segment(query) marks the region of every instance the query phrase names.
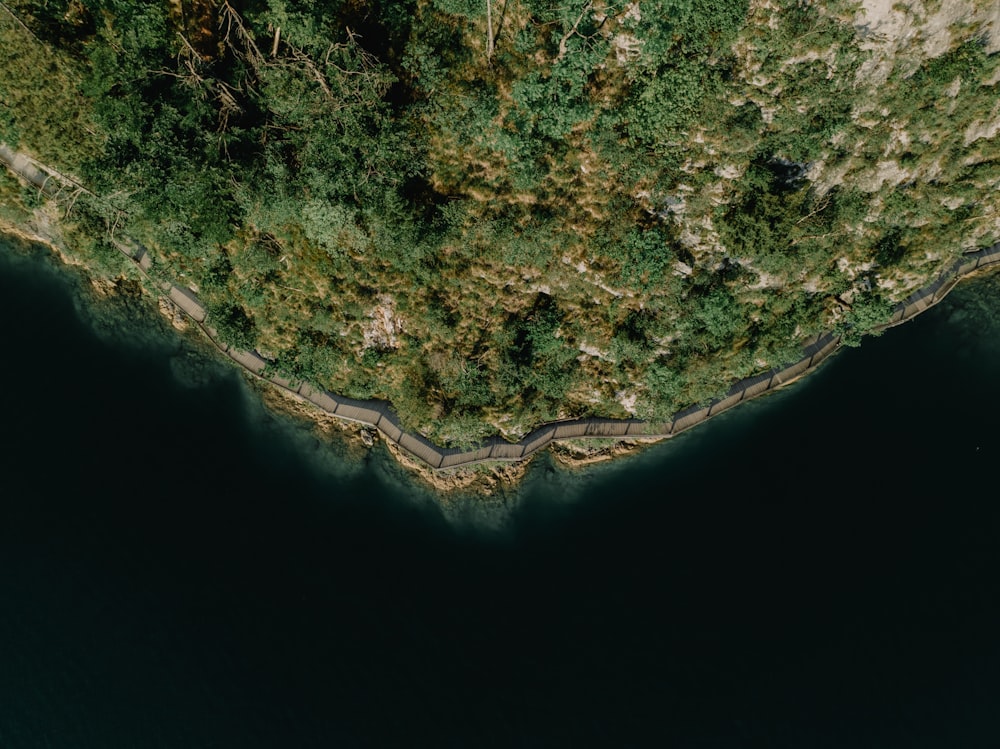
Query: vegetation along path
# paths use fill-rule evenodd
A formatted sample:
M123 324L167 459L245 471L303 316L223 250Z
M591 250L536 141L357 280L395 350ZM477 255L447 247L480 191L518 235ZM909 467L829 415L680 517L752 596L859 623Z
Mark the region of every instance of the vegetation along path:
M133 240L118 238L114 244L148 278L197 324L221 351L254 375L307 400L327 414L373 427L385 438L434 469L443 470L491 461L522 461L557 440L595 438L656 439L672 437L742 402L777 389L815 369L841 346L841 336L831 332L819 335L805 347L798 361L734 383L723 397L678 411L670 420L659 422L628 419L588 418L547 423L535 429L518 442L512 443L500 437L488 439L472 449L441 448L419 434L404 431L397 416L387 401L349 399L332 392L318 389L305 382L294 382L273 372L270 362L255 351L240 350L223 343L210 323L206 309L193 291L167 282L158 282L149 275L152 263L144 248ZM936 304L964 277L984 267L1000 263L1000 242L990 247L965 254L934 282L911 295L895 307L892 318L881 328L887 328L909 320ZM0 143L0 158L11 170L49 196L65 195L84 188L63 175Z

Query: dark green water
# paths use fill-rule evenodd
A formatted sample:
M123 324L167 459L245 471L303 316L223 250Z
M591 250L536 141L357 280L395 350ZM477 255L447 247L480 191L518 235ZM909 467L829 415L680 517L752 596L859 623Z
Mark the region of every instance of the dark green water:
M376 452L363 462L345 460L339 448L319 442L304 427L268 416L234 373L174 336L140 302L90 305L79 284L40 255L26 256L0 252L0 318L4 321L0 471L0 748L387 747L995 747L1000 741L995 709L1000 699L1000 506L998 500L1000 321L996 281L964 285L934 312L827 362L820 372L780 394L750 403L640 457L580 474L565 474L539 458L520 492L483 504L466 501L447 514Z

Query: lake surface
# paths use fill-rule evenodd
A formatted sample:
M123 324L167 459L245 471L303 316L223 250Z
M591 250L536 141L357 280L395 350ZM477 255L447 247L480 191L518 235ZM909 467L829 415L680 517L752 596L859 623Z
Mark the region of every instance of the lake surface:
M5 244L0 252L0 316L5 330L0 392L0 747L88 749L238 747L995 747L1000 741L1000 507L998 503L1000 312L996 279L966 283L929 314L833 358L800 384L743 406L635 458L569 474L541 455L521 488L484 502L454 501L446 511L377 449L364 460L263 409L235 371L168 329L144 301L91 302L85 285L39 251L15 253Z

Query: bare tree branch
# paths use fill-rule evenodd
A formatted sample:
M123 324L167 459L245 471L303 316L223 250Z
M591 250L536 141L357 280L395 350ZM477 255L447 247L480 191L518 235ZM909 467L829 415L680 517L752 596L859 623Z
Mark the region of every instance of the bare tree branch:
M246 60L256 72L265 65L264 56L258 48L252 35L246 28L240 15L230 4L227 0L223 0L221 5L218 23L221 31L224 25L225 31L222 42L227 45L239 56ZM230 39L234 32L242 48L238 48Z
M564 57L567 51L567 45L570 38L577 33L577 29L590 8L592 4L592 0L587 0L572 27L561 39L558 47L559 51L554 61L559 61Z
M497 39L501 37L502 32L506 18L506 13L508 6L509 0L504 0L504 3L501 9L500 16L494 34L494 39Z
M494 48L494 34L492 18L492 0L486 0L487 20L487 59L488 61L492 59Z

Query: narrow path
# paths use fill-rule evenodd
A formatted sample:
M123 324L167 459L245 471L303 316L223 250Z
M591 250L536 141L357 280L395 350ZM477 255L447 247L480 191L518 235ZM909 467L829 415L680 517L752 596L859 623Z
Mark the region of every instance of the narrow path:
M434 469L443 470L487 462L525 460L556 440L598 438L669 438L745 401L782 387L814 370L841 346L840 337L831 332L819 335L804 347L802 356L797 362L734 383L725 395L705 405L695 405L677 412L669 421L653 422L636 419L587 418L548 423L538 427L517 443L511 443L498 436L487 439L477 447L467 450L439 447L422 436L402 429L398 417L387 401L350 399L303 382L295 382L269 371L270 363L256 352L234 349L222 342L208 321L207 311L193 291L167 282L158 282L148 274L153 264L145 248L133 240L126 238L114 241L115 246L157 287L188 315L220 350L246 370L278 387L301 396L327 414L376 428L383 437ZM897 306L890 321L880 328L887 328L906 322L939 302L964 277L984 267L1000 263L1000 242L990 247L963 255L933 283L913 293ZM58 173L0 144L0 159L15 173L48 195L55 196L66 190L81 187Z

